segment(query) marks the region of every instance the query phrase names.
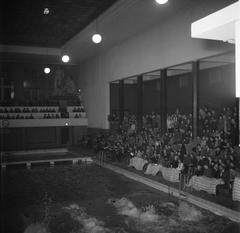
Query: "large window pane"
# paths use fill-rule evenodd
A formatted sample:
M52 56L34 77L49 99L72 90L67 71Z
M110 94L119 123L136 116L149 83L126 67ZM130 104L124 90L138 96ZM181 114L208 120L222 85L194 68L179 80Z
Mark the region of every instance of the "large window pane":
M234 145L238 144L237 139L237 112L235 96L235 66L234 62L235 60L234 53L227 53L220 55L200 60L199 94L200 111L199 114L199 134L202 136L210 136L217 135L223 138L227 138L230 140L225 140Z
M178 138L180 143L182 137L189 141L192 136L192 63L186 63L188 64L178 65L167 69L167 128L168 132L173 133L179 133L180 137Z
M155 71L143 75L143 127L146 128L160 128L160 71Z
M124 82L124 112L123 129L126 130L135 130L137 126L137 77L130 77L132 78L125 79Z
M110 83L110 113L109 117L110 129L118 129L119 127L119 96L120 86L119 81L115 81Z

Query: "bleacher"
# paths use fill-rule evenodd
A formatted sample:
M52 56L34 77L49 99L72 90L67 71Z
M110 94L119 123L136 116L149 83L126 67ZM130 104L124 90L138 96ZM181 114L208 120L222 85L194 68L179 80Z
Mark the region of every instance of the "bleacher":
M60 118L61 116L60 112L59 111L59 107L57 106L13 106L9 107L0 107L0 119L8 119L6 120L15 119L37 119L56 118Z
M86 125L87 123L86 113L83 106L73 106L67 107L63 115L62 109L58 106L0 106L0 115L1 127L31 127L54 126L73 125Z
M86 132L88 125L88 120L83 106L75 105L77 106L64 107L55 105L51 106L21 106L14 105L10 106L0 106L0 125L1 133L3 136L1 142L2 151L48 148L62 147L67 145L76 144L81 137Z

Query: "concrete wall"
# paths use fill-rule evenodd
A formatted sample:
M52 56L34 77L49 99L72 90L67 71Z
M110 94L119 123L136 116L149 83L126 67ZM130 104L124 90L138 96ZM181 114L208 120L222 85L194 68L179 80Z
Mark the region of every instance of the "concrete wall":
M89 121L89 127L102 128L108 128L107 116L110 108L109 92L109 82L115 80L162 68L173 65L193 60L220 53L234 48L233 46L222 42L208 41L191 38L191 23L231 3L231 2L223 0L210 0L212 1L203 0L201 1L191 1L187 8L184 8L172 17L167 19L163 22L158 22L147 30L126 40L107 51L100 53L79 65L78 82L78 86L82 89L84 102L86 108Z
M25 127L19 128L4 128L0 129L0 145L1 151L27 150L47 148L55 148L64 147L72 145L78 144L83 135L87 134L87 126L74 126L72 127L37 127L23 128Z

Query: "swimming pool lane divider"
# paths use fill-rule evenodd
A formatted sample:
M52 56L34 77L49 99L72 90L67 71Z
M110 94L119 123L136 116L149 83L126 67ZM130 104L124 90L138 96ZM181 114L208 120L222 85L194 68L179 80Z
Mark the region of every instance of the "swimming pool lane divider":
M98 160L94 160L95 163L103 167L113 171L119 174L123 175L128 178L136 181L163 192L168 193L168 194L178 198L183 199L199 207L207 210L210 211L215 214L221 216L223 216L235 222L240 222L240 212L233 210L223 206L201 198L195 196L188 193L169 186L145 177L144 177L133 172L128 171L124 169L104 162L99 162Z

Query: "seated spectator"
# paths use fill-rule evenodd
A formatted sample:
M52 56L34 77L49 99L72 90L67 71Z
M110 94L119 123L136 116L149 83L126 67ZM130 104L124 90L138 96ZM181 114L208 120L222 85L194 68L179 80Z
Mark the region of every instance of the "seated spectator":
M205 164L204 166L204 170L203 175L204 176L211 178L213 178L212 169L208 166L210 165Z
M216 164L218 163L214 164L213 168L212 173L213 178L217 178L216 179L220 178L220 173L218 164Z
M177 155L175 155L174 158L171 163L171 167L174 168L178 168L179 163L179 159Z
M225 193L229 194L230 192L230 172L228 168L226 168L224 164L223 164L219 166L220 174L219 173L219 178L223 180L225 184L217 185L216 190L217 190L217 194L221 193Z
M236 174L236 170L239 169L239 159L240 150L235 152L231 139L230 129L235 121L235 114L232 114L229 108L224 111L220 114L215 110L203 106L200 116L200 136L196 139L192 140L192 114L184 114L177 110L174 114L168 116L170 121L174 122L174 126L163 135L160 128L155 128L155 119L156 113L149 113L143 117L145 127L141 131L133 130L132 125L137 123L135 115L130 113L124 115L124 119L119 131L111 131L108 135L98 136L94 143L94 148L106 148L111 152L112 156L116 156L117 160L121 161L124 156L135 156L140 157L152 163L158 163L165 167L171 167L180 170L183 177L188 179L193 175L210 177L215 178L222 178L227 185L222 187L231 189L231 185ZM228 123L225 129L218 130L219 122L223 117L225 124ZM109 122L119 121L119 114L109 116Z
M197 168L195 170L194 175L199 176L203 176L204 172L204 170L202 166L203 165L198 164L200 165L197 165Z

